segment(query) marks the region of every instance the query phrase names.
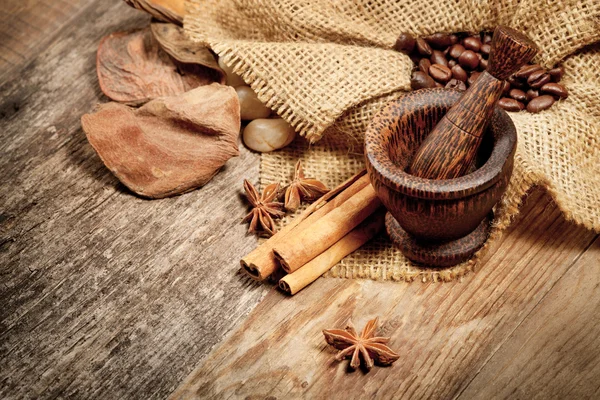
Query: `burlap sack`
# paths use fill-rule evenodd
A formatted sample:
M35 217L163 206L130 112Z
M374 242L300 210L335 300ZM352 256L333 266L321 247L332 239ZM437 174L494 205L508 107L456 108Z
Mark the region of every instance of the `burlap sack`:
M407 56L391 50L398 34L404 30L418 36L439 32L489 31L499 24L506 24L527 33L542 48L535 60L547 68L561 62L567 71L563 81L570 91L569 98L538 114L510 113L519 133L519 139L514 172L508 191L496 208L490 243L511 223L526 192L534 185L542 185L547 189L567 218L600 232L600 45L591 45L600 39L600 0L501 0L497 1L457 0L417 1L367 0L188 0L185 27L192 38L209 46L252 86L261 100L294 126L309 141L297 140L285 150L261 155L261 183L289 182L296 159L302 158L308 175L319 177L332 186L364 167L362 151L364 131L373 115L386 102L408 91L412 63ZM345 259L330 272L335 276L404 280L449 280L457 278L474 269L485 248L470 261L452 268L437 270L415 267L382 236Z

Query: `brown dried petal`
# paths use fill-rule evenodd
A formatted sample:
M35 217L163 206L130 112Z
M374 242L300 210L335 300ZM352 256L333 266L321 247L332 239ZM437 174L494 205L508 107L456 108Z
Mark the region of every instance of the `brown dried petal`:
M384 344L374 343L368 345L369 354L373 357L378 364L383 365L389 365L399 359L400 355L396 353L390 348Z
M162 21L176 23L174 24L183 25L183 18L185 14L185 0L123 0L129 5L134 8L147 12L155 18Z
M356 343L355 337L350 333L344 330L338 329L333 329L329 330L323 330L323 333L328 344L331 345L337 349L342 350Z
M261 202L262 200L263 204L271 202L274 199L278 192L279 188L279 183L274 183L267 185L264 190L261 197Z
M151 29L153 35L163 50L176 60L182 63L195 64L208 68L213 72L213 80L222 84L226 83L226 73L220 68L214 55L209 49L189 39L182 27L170 23L158 22L152 22Z
M149 27L138 31L113 33L103 38L99 46L97 56L97 71L100 87L104 94L113 100L130 105L139 105L156 98L177 95L188 91L199 86L208 85L220 79L220 75L212 69L200 65L176 63L159 45L152 35Z
M374 336L378 321L378 317L376 317L376 318L369 321L368 321L363 330L361 334L361 338L364 339L368 339Z
M148 103L137 110L118 103L109 103L100 106L97 112L84 115L81 120L87 138L109 170L124 184L134 192L145 197L160 198L183 193L205 185L230 158L239 155L237 139L240 127L239 104L234 88L215 83L211 85L200 87L179 96L157 99Z
M253 207L257 207L259 204L260 195L253 185L246 179L244 179L244 184L243 182L244 189L246 193L246 197Z
M285 207L287 210L294 211L300 206L301 201L299 189L297 184L293 183L287 189L285 193Z

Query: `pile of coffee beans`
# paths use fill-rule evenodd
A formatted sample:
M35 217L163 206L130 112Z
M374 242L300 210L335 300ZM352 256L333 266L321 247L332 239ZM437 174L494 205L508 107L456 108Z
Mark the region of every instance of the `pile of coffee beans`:
M395 50L408 54L416 65L411 78L411 86L413 90L425 88L442 87L464 90L470 86L488 66L488 57L490 52L492 37L490 33L485 32L478 35L460 34L447 34L437 33L429 36L416 38L407 33L400 34L394 46ZM558 83L565 72L562 66L547 70L537 64L527 64L506 80L503 95L497 105L508 111L519 111L525 109L533 114L549 108L558 100L568 96L568 91L564 86Z

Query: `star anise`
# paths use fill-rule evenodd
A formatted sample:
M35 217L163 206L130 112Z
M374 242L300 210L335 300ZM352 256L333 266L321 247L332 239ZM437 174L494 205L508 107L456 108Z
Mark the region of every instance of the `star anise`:
M376 328L378 321L378 317L367 323L360 336L358 334L350 321L345 330L338 329L324 330L323 333L327 342L337 349L342 350L335 356L336 360L341 361L342 359L351 357L350 365L353 369L357 369L361 364L360 358L362 358L365 367L369 370L372 368L375 362L379 365L390 365L397 360L400 356L385 344L391 339L386 337L374 337Z
M241 222L250 222L248 233L252 233L260 231L267 233L269 235L273 235L276 231L275 223L272 218L280 218L286 214L282 211L283 203L274 201L278 193L279 187L278 183L271 184L265 187L261 196L256 189L249 181L245 179L244 184L246 195L253 208L248 215L247 214Z
M321 182L315 179L305 177L302 168L300 159L296 164L293 181L287 188L285 194L285 208L292 211L296 210L299 206L302 200L313 201L317 199L330 190Z

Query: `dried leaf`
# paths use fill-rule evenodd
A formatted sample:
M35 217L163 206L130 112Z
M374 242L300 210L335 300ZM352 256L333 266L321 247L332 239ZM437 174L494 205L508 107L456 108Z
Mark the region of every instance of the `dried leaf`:
M204 185L213 177L228 159L239 154L237 141L240 127L239 104L235 89L215 83L174 97L156 99L137 109L116 103L100 105L98 112L82 116L82 125L89 141L105 164L117 178L134 192L144 197L159 198L184 193Z
M149 27L138 31L114 33L103 38L99 46L97 56L97 72L101 89L112 100L131 105L137 105L142 104L154 98L177 95L183 93L199 86L207 85L222 79L221 74L214 69L200 65L182 64L175 61L162 49L154 38Z
M158 42L163 50L176 60L182 63L197 64L213 70L220 76L219 83L225 84L226 80L226 73L219 67L216 59L212 52L207 48L189 39L182 27L173 24L161 22L153 22L151 25L151 30L154 37Z
M183 25L183 18L185 14L185 0L123 0L131 7L147 12L155 18L162 21L174 23L178 25Z

